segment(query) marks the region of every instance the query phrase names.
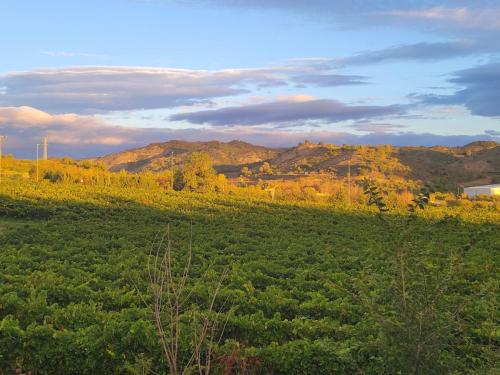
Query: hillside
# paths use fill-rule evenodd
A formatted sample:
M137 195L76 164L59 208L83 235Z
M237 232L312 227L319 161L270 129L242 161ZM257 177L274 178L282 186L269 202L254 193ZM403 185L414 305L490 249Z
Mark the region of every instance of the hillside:
M214 141L208 142L171 141L163 143L158 143L109 155L99 159L112 171L125 170L130 172L151 171L156 172L169 169L173 159L176 166L182 165L193 152L205 152L209 154L217 170L232 177L238 176L242 166L248 166L254 174L258 174L260 165L266 160L270 163L274 171L275 178L286 175L290 177L313 173L327 173L341 179L347 175L349 160L351 164L351 173L353 177L369 176L374 178L400 180L409 180L425 184L433 184L443 190L454 190L459 185L485 184L497 182L500 177L500 145L495 142L474 142L461 147L394 147L390 145L364 146L337 145L305 142L295 147L284 149L275 149L252 145L241 141L234 141L226 143Z
M478 184L486 184L498 182L500 178L500 145L497 143L492 144L488 143L482 147L477 141L472 144L466 145L462 147L441 149L431 148L427 149L423 148L404 148L399 151L399 159L411 169L411 177L418 180L432 182L446 186L453 185L463 185L468 186Z
M103 157L99 159L102 162L112 171L126 170L132 172L150 171L157 172L171 168L172 158L175 166L183 165L189 156L194 152L203 152L209 154L217 170L220 172L238 173L242 165L257 163L273 158L279 154L280 150L253 145L240 141L233 141L225 143L217 141L203 142L191 142L185 141L173 140L168 142L151 144L145 147L128 150Z

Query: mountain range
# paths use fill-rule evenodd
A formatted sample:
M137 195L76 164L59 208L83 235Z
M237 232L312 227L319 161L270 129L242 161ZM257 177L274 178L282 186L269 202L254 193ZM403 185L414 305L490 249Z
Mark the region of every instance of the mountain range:
M459 147L446 147L442 146L428 147L397 147L389 145L372 146L320 144L305 142L290 148L271 148L253 145L242 141L221 142L217 141L195 142L172 140L167 142L153 144L108 155L98 159L113 171L125 170L131 172L141 172L146 171L159 172L170 169L173 165L177 168L183 166L193 152L204 152L210 156L217 171L231 177L238 177L243 166L248 167L254 174L258 174L259 168L264 162L268 162L277 176L298 176L315 173L329 173L341 178L346 176L349 169L353 175L370 175L385 178L397 177L429 184L439 184L443 188L453 189L458 185L488 184L500 181L500 144L492 141L483 141L475 142Z

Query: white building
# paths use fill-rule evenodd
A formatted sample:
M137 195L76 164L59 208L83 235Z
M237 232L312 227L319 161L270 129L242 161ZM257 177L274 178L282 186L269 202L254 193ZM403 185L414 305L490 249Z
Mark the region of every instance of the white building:
M493 184L491 185L475 186L469 187L465 187L464 189L464 193L466 193L470 199L478 195L500 195L500 184Z

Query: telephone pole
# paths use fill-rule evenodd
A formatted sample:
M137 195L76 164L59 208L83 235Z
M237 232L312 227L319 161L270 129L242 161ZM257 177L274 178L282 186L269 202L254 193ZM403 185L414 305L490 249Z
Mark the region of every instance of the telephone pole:
M2 180L2 160L3 156L2 152L3 142L6 138L6 136L2 135L0 135L0 184Z

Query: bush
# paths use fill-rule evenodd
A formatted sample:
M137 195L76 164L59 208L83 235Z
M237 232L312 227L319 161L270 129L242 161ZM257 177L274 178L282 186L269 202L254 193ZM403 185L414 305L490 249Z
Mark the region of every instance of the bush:
M452 207L456 207L473 208L474 206L473 202L469 200L459 199L454 199L452 200L447 200L447 202L448 206Z
M490 202L484 201L474 201L473 203L473 207L476 208L487 208L491 206L492 204Z

